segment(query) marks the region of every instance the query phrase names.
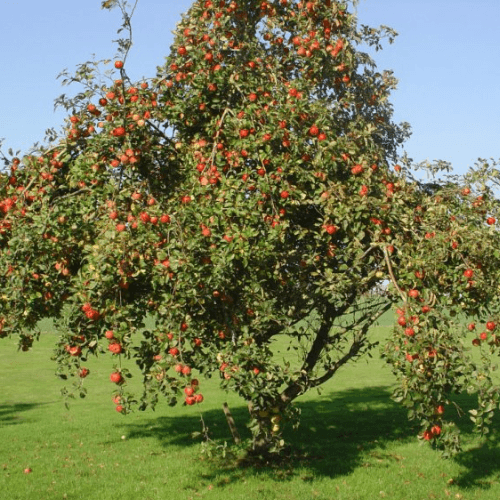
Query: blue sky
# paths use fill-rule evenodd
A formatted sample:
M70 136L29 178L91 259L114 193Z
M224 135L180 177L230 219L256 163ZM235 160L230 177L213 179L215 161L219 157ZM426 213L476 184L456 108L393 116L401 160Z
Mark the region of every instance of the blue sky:
M384 23L400 32L394 44L387 46L375 56L379 69L392 69L399 80L399 87L392 97L396 121L408 121L414 133L404 148L415 161L442 159L452 162L456 173L463 173L479 157L500 159L500 100L498 96L500 77L500 0L360 0L357 9L360 23L376 26ZM100 10L101 0L70 2L66 0L46 0L39 2L24 0L2 0L0 7L2 26L0 33L0 65L3 77L0 81L0 137L5 139L4 148L27 150L34 142L42 140L46 129L50 127L60 128L64 112L53 113L53 100L64 92L71 93L71 88L62 88L56 77L65 67L72 71L77 64L92 59L114 58L116 47L112 42L120 23L119 11ZM133 19L134 45L127 63L127 72L132 79L153 76L157 66L162 64L172 41L171 31L191 2L187 0L140 0Z

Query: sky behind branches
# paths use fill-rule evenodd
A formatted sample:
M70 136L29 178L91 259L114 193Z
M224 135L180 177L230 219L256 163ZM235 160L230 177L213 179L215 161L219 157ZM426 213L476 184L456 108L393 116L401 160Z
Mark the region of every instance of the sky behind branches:
M498 96L500 77L500 0L360 0L357 9L359 23L373 26L388 25L400 33L393 45L386 44L384 50L374 54L379 70L391 69L399 81L399 86L392 96L396 121L408 121L414 133L405 146L408 155L416 161L440 159L450 161L456 173L464 173L479 157L500 159L500 100ZM74 94L79 88L63 87L56 77L66 67L71 73L79 63L94 59L113 59L116 53L116 32L121 23L119 10L101 10L101 0L78 1L48 0L37 2L25 0L3 0L0 5L2 28L0 32L0 65L3 77L0 81L0 138L5 139L4 147L25 152L37 141L42 141L46 130L52 126L58 131L66 114L62 109L54 114L54 100L62 93ZM154 76L157 67L163 63L173 39L171 32L192 1L186 0L139 0L132 22L134 45L127 61L127 73L133 81Z

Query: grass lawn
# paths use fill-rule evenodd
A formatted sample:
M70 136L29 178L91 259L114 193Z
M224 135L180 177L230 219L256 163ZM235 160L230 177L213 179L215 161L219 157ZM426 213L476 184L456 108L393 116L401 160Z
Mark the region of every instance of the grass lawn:
M220 406L228 402L242 434L246 433L247 410L237 396L218 391L217 381L201 381L206 402L196 407L158 405L157 410L123 416L115 412L111 399L112 385L108 379L112 364L110 357L88 360L92 375L86 379L89 395L85 400L75 400L67 411L60 395L62 384L54 375L55 365L50 360L55 336L48 330L31 352L17 352L15 342L9 339L0 341L0 499L145 500L223 499L350 500L396 499L413 500L435 499L496 500L500 499L500 468L499 417L495 420L493 432L488 440L474 436L467 421L462 422L464 453L446 461L427 445L417 441L413 427L406 419L406 411L389 399L394 380L388 367L376 357L346 368L318 394L311 392L297 401L303 414L299 431L288 430L285 438L308 456L282 467L239 467L219 464L201 455L200 439L192 439L191 432L201 430L200 411L212 437L220 443L232 439ZM389 329L383 323L372 332L382 339ZM25 475L24 468L31 468L32 472ZM464 396L465 407L471 402Z

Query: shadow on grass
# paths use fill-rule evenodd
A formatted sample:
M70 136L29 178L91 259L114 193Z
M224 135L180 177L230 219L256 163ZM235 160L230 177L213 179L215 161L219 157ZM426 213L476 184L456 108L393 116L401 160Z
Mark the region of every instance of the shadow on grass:
M16 404L0 404L0 426L21 424L22 423L26 423L26 419L19 414L25 412L26 412L40 406L39 404L18 403Z
M268 474L271 480L285 480L299 474L304 481L312 480L322 476L331 478L348 475L357 468L367 466L375 459L380 462L398 462L404 458L395 453L392 444L415 441L418 430L407 418L407 411L390 399L391 390L387 387L372 387L361 389L352 389L317 400L296 403L301 410L301 423L298 430L286 429L284 437L296 453L292 454L291 460L281 463L279 467L263 466L253 463L244 466L244 474ZM128 438L156 438L163 447L178 446L186 447L199 445L200 439L192 439L191 432L201 429L200 414L175 417L159 417L139 426L128 426ZM493 474L500 473L500 462L497 457L500 444L494 432L489 441L483 446L466 451L454 459L467 469L454 483L461 487L490 487L487 478ZM202 413L204 422L209 429L209 435L216 443L233 442L222 410L210 410ZM251 437L245 426L248 420L248 410L243 406L230 408L243 439ZM240 480L243 474L242 466L224 462L221 466L231 482ZM459 420L462 433L466 436L471 433L472 425L468 425L466 417ZM460 402L464 409L473 408L473 397L462 396ZM203 476L207 479L216 480L221 470ZM498 418L494 422L493 431L499 430Z

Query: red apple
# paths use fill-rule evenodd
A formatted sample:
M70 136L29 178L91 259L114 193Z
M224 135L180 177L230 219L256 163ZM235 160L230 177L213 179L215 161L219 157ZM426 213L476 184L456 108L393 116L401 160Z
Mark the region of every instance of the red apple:
M474 271L471 269L467 269L463 272L463 276L468 279L471 279L473 277Z
M81 352L81 348L78 346L73 346L69 347L68 351L71 356L76 357L80 356L82 351Z
M309 135L313 136L317 136L319 133L319 129L316 125L312 125L309 130Z
M338 227L332 224L328 224L328 225L323 226L326 232L331 235L336 233L338 229Z
M122 348L121 344L120 344L116 342L109 344L108 348L110 352L111 352L114 354L119 354L122 352Z
M433 436L439 436L441 433L441 427L439 425L435 425L431 428L431 432Z
M116 384L120 384L123 380L121 373L117 372L113 372L110 376L111 383L112 382Z
M119 137L125 135L126 131L124 127L118 127L114 129L113 128L112 135L114 135L115 137Z

